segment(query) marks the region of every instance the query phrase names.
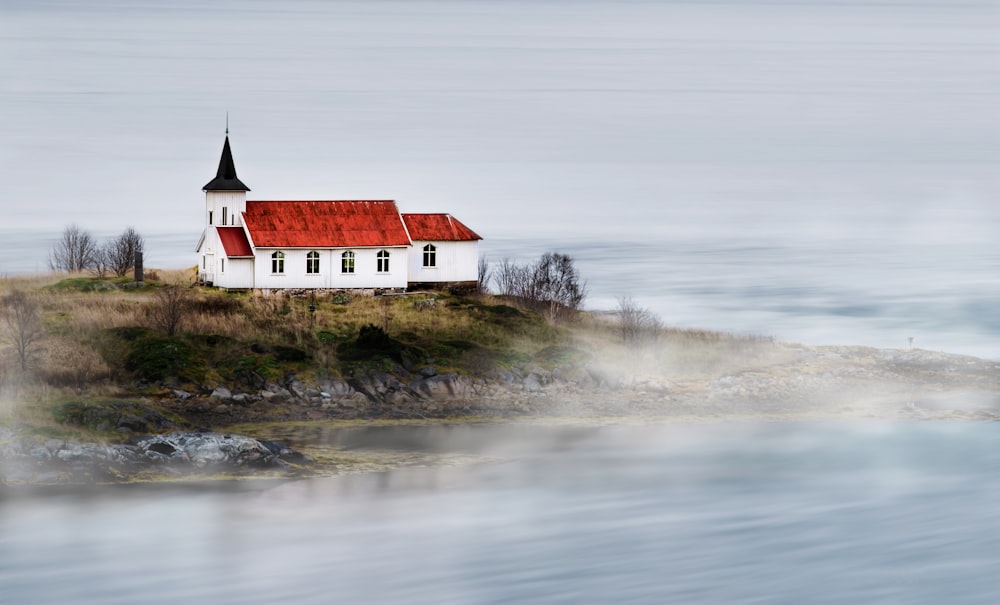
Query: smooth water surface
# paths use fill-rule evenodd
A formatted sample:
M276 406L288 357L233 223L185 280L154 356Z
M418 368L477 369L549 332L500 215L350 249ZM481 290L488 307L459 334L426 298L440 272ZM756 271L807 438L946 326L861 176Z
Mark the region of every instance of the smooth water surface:
M789 423L587 427L414 427L333 433L346 453L372 447L398 447L487 457L482 463L335 477L251 488L154 488L137 486L44 496L7 495L0 503L0 601L15 603L175 603L182 599L251 603L666 603L988 603L1000 600L1000 530L997 429L993 423L912 423L800 424Z

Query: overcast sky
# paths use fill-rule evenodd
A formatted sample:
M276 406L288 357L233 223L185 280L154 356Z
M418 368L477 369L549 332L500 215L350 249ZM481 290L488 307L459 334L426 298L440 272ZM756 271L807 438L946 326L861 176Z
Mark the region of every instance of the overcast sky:
M449 211L488 236L564 232L685 236L716 222L730 229L782 233L774 221L792 220L803 233L828 235L873 225L940 225L943 202L983 224L996 220L1000 158L1000 19L996 2L856 2L482 1L274 1L244 2L6 0L0 4L0 208L4 228L60 228L69 221L111 232L131 224L143 230L199 230L203 200L200 189L214 174L228 113L239 176L252 188L250 199L396 199L403 211Z

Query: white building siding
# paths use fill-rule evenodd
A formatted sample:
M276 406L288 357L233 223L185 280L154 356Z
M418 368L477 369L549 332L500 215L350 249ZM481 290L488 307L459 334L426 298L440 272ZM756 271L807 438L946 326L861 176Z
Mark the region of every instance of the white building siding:
M225 288L245 289L254 288L254 259L248 258L238 258L232 259L224 258L220 258L215 276L214 286Z
M241 216L246 207L246 193L242 191L207 191L206 196L206 207L205 224L217 226L242 226L242 220Z
M440 242L414 241L409 254L409 282L449 282L474 281L478 279L478 241L448 241ZM436 246L436 267L423 267L424 247L429 244Z
M403 246L373 249L351 249L355 255L354 273L343 274L341 260L344 249L316 249L320 256L319 273L307 274L307 254L312 250L304 249L257 249L253 276L255 288L269 289L292 288L405 288L407 284L407 250ZM278 251L284 252L284 272L280 274L272 273L272 254ZM377 254L381 249L389 252L389 272L377 272Z

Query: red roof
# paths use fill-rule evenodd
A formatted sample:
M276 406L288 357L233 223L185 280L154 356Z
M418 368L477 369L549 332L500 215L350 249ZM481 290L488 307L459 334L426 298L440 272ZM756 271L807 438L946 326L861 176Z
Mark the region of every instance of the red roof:
M449 214L403 214L402 216L412 240L419 241L463 241L482 240L480 236Z
M253 257L253 252L242 227L217 227L219 238L228 257Z
M245 224L256 247L275 248L310 248L404 246L411 244L394 201L248 201L243 215Z

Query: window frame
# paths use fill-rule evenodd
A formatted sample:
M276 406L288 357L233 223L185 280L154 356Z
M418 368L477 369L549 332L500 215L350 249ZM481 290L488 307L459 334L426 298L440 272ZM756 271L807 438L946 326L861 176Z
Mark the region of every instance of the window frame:
M320 274L320 255L318 251L312 250L306 254L306 275L316 275Z
M431 243L427 243L422 250L422 267L428 269L437 268L437 246Z
M286 255L281 251L274 251L271 256L271 275L285 275L284 267Z
M391 254L388 250L383 249L376 254L377 266L376 272L380 274L388 274L390 270L390 266L389 262Z
M356 262L356 254L352 251L348 250L343 252L341 256L341 274L350 275L355 274Z

